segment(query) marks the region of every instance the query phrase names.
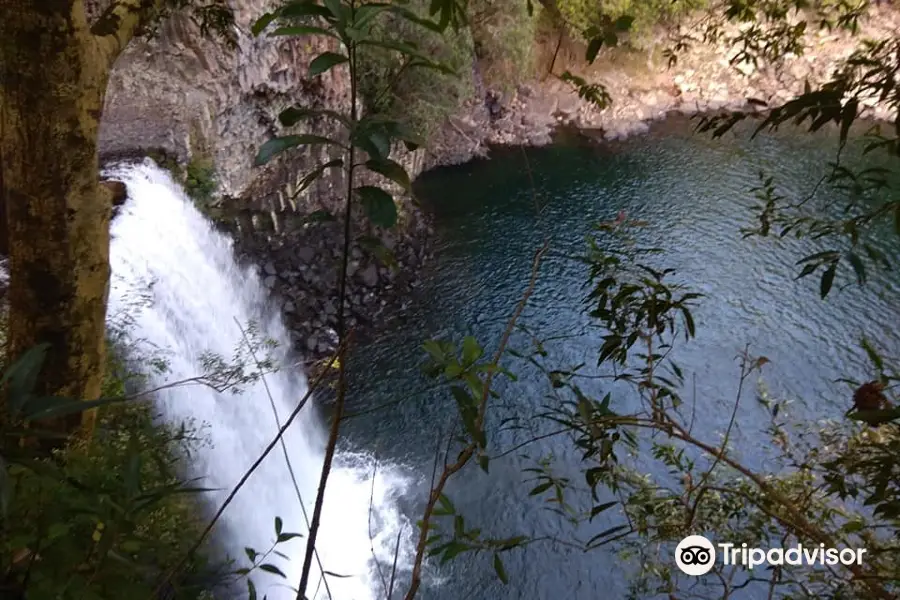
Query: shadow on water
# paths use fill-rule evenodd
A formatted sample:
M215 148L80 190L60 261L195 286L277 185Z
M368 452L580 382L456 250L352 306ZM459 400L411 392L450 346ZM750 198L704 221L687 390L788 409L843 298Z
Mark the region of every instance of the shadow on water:
M421 344L427 338L476 336L490 349L496 345L507 320L527 284L532 257L546 235L552 248L541 269L541 277L521 323L548 342L546 348L559 365L595 364L601 333L584 314L587 269L576 260L595 221L615 218L619 212L650 222L638 235L640 243L666 249L659 263L677 269L680 280L707 296L695 312L698 328L696 340L676 348L677 361L696 387L682 394L696 403L697 430L714 442L730 418L739 379L737 355L747 343L753 353L770 358L764 377L773 396L794 399L793 414L801 420L840 416L848 406L849 393L836 377L867 377L867 362L857 343L863 333L877 339L886 351L900 350L900 340L880 325L897 318L898 276L888 272L873 272L865 288L850 286L836 291L824 302L818 298L818 277L795 281L798 258L824 248L818 241L742 238L739 229L752 224L753 188L760 169L775 176L780 193L797 199L812 189L836 151L835 135L799 136L789 131L750 140L744 131L716 140L693 134L687 122L674 120L655 127L648 135L602 146L573 143L538 149L496 150L492 160L432 171L418 181L418 194L436 217L435 261L426 267L422 292L397 328L352 354L352 411L367 411L382 404L388 407L350 420L347 427L351 442L408 467L420 483L405 509L412 520L418 519L429 488L434 457L457 411L451 397L420 375ZM563 545L541 542L505 557L511 583L501 586L493 572L490 555L461 555L445 566L431 565L421 597L430 599L619 598L627 594L626 567L609 548L586 554ZM578 463L566 439L551 438L492 462L487 476L474 464L458 475L446 490L469 527L483 527L484 534L505 537L520 535L571 537L576 532L527 493L532 487L522 469L553 453L558 471L579 478ZM547 399L547 382L534 370L510 358L504 363L519 375L518 382L501 384L502 399L492 406L492 425L508 416L533 414ZM739 407L735 444L747 464L766 469L765 415L756 400L753 380ZM530 435L527 430L500 433L490 442L496 454ZM873 241L887 256L898 256L898 238L884 233ZM577 532L582 539L623 520L619 514ZM626 390L615 390L614 401L623 407L635 401ZM526 349L527 337L517 333L512 346ZM595 384L585 389L601 396L607 389Z

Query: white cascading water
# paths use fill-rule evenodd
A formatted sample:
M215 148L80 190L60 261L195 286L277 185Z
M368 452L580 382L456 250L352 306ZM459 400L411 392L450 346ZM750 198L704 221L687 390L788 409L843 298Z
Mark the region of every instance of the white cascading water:
M110 319L128 312L133 337L165 351L169 370L155 385L201 375L204 355L211 351L229 362L244 338L241 329L255 322L260 335L278 342L280 348L289 348L290 338L255 269L238 267L230 239L216 231L168 174L147 159L144 164L119 166L108 173L127 184L129 197L112 224ZM399 534L400 538L399 569L408 569L413 529L395 505L410 481L397 468L378 463L373 482L373 458L365 455L338 452L329 478L317 548L323 569L346 577L326 576L333 600L371 600L385 598L384 579L388 579ZM276 416L262 381L236 394L198 385L174 387L158 394L159 408L165 419L174 423L189 421L208 424L202 434L212 443L201 446L193 458L191 476L203 478L202 485L220 490L209 495L215 509L277 433ZM285 531L305 535L278 547L291 558L289 562L273 555L267 560L288 575L286 580L257 571L252 574L261 598L293 600L299 582L308 527L281 446L274 449L225 511L218 530L230 555L246 567L245 546L264 552L274 540L274 517L282 517ZM326 427L310 401L296 418L284 439L307 515L311 518L324 455ZM264 379L282 425L307 391L307 380L299 367L287 365ZM319 566L314 560L307 595L311 598L327 598ZM134 300L145 295L146 306Z

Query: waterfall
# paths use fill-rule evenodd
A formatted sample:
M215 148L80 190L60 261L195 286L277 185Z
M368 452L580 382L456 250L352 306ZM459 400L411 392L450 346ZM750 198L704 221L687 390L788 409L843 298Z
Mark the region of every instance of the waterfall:
M253 322L261 336L278 342L278 360L289 361L290 338L255 269L237 266L230 239L216 231L167 173L148 160L144 164L114 166L108 174L128 184L129 198L112 223L110 321L127 313L133 338L164 352L168 370L154 385L201 375L210 352L230 361L245 338L241 330ZM378 463L373 480L374 459L364 454L338 451L329 480L317 546L323 569L344 577L326 576L334 600L372 600L386 597L382 581L389 578L398 534L401 538L399 568L408 570L413 529L396 506L410 482L399 467ZM190 476L203 478L202 485L218 490L208 496L214 510L276 435L277 421L283 424L309 388L301 368L288 364L262 381L244 387L240 393L220 392L203 385L177 386L159 393L156 401L163 418L175 424L187 421L207 425L203 432L209 443L201 445L192 460ZM248 567L244 547L265 551L275 539L274 519L281 516L284 531L304 534L278 547L290 560L271 555L268 560L287 575L287 580L256 571L252 575L260 596L272 600L293 599L299 581L306 542L307 524L281 447L274 449L225 511L217 531L231 557ZM325 424L311 400L301 411L284 438L306 512L311 517L325 448ZM318 565L314 562L307 595L311 598L327 598Z

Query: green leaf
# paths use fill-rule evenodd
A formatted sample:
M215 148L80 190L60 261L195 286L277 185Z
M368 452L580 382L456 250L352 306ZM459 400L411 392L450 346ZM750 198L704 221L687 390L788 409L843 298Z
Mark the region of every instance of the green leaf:
M353 576L351 575L345 574L341 574L331 571L326 570L322 571L325 575L337 578L349 578Z
M452 386L450 390L457 402L461 419L466 430L479 447L486 447L486 438L484 432L479 429L476 425L477 411L475 398L466 392L463 388L456 386Z
M463 360L468 365L474 364L483 354L483 350L473 336L466 336L463 341Z
M282 543L288 541L292 539L299 538L303 537L303 535L299 533L280 533L277 538L277 543Z
M618 503L614 501L613 502L609 502L593 507L590 514L589 522L593 520L594 517L603 512L616 505Z
M548 490L553 484L552 480L547 482L543 483L536 486L529 492L529 496L535 496L540 494Z
M269 564L258 565L260 569L266 572L278 575L281 577L286 579L286 575L277 567L273 565Z
M841 528L844 534L854 533L865 529L865 525L863 521L859 520L854 521L850 521Z
M7 383L7 404L10 414L17 414L19 410L32 395L37 382L38 376L42 368L51 344L41 343L27 350L14 362L7 368L0 380L0 387Z
M257 600L257 592L254 584L251 579L247 578L248 596L248 600Z
M370 159L364 164L368 169L381 175L397 183L407 191L411 191L411 181L404 167L391 159L384 158L382 159Z
M884 372L884 365L883 360L867 338L863 337L861 341L861 346L867 354L869 359L879 372Z
M599 37L594 37L596 38L591 39L588 45L586 53L586 59L588 63L593 63L595 60L601 48L603 43L603 39Z
M249 547L245 547L244 551L251 563L255 562L256 558L258 554L254 549Z
M808 263L804 267L796 278L796 279L800 279L807 276L812 273L817 269L819 265L815 263Z
M387 228L393 227L396 223L397 219L397 209L392 196L381 188L370 186L362 186L355 189L370 220L374 225Z
M339 37L333 32L325 28L313 26L286 26L284 27L280 27L274 30L269 34L271 37L280 36L287 36L322 35L337 38Z
M442 508L447 511L447 514L455 514L456 510L455 507L449 498L449 497L442 493L439 497L439 502Z
M849 419L866 422L871 425L876 425L900 419L900 407L896 408L859 411L854 411L847 415Z
M299 181L292 197L295 197L304 191L317 179L323 174L326 169L344 166L343 165L343 159L334 159L318 167L313 171L305 176ZM325 211L315 211L318 212L326 212L326 214L330 214ZM315 213L309 217L312 218Z
M629 15L623 15L616 20L614 24L614 28L618 31L622 32L626 32L630 30L634 21L634 17Z
M409 10L398 4L393 4L389 6L389 10L393 13L399 15L407 21L423 27L438 34L443 33L443 29L439 23L426 18L422 18L412 11Z
M503 584L508 584L509 582L508 576L501 559L498 553L494 553L493 563L494 569L498 577Z
M85 411L126 401L125 397L113 398L105 398L91 401L73 400L65 398L47 397L31 398L22 409L21 414L26 421L34 421L61 417L81 413Z
M694 320L692 314L688 308L682 307L681 309L686 330L686 338L695 337L695 325Z
M342 18L343 14L342 6L340 0L324 0L324 5L335 18L339 20Z
M354 14L354 20L352 24L352 28L359 30L365 30L368 25L381 13L391 10L392 5L384 3L373 3L369 4L363 4L357 7Z
M341 144L329 138L322 136L310 134L300 134L273 138L263 144L258 152L254 162L254 166L261 166L267 163L277 155L287 150L298 146L326 144L341 146Z
M445 563L470 548L466 545L456 541L452 541L444 547L441 563Z
M857 277L858 284L863 285L866 280L866 274L865 267L859 256L852 252L849 252L847 257Z
M842 144L846 142L849 130L857 115L858 101L856 98L851 98L845 105L841 114L840 141Z
M628 525L620 525L607 529L591 538L586 545L588 548L592 547L595 543L600 541L604 538L608 537L623 530L628 529Z
M68 523L53 523L48 527L47 536L48 540L54 540L62 538L68 535L72 528L72 525Z
M296 106L287 108L280 113L278 118L281 124L286 127L292 126L303 119L323 117L329 117L339 121L346 127L350 128L350 123L347 117L333 110L317 109L312 109Z
M331 12L325 7L311 0L300 0L298 1L290 2L282 7L278 12L278 16L288 18L321 17L331 22L336 21Z
M387 159L390 152L390 141L387 129L384 124L362 121L357 126L352 135L351 140L353 146L358 147L368 154L373 159L380 160Z
M344 55L332 52L324 52L311 61L308 73L309 77L315 77L326 72L334 66L350 61L348 57Z
M836 271L837 262L832 262L823 274L820 283L820 295L823 300L827 296L832 287Z
M370 39L361 41L359 45L370 45L398 52L402 55L415 60L414 62L410 62L409 67L423 67L430 68L449 75L457 75L456 71L448 66L431 60L428 56L422 53L414 46L408 43L398 42L387 40L378 40Z
M258 36L276 17L275 13L270 12L263 15L252 24L251 28L251 32L254 37Z
M485 473L489 473L489 456L485 454L478 455L478 462L480 467Z
M282 531L283 527L283 522L281 518L277 516L276 516L274 520L274 527L276 536L280 535Z
M329 212L323 209L314 211L305 217L305 222L333 222L337 219Z

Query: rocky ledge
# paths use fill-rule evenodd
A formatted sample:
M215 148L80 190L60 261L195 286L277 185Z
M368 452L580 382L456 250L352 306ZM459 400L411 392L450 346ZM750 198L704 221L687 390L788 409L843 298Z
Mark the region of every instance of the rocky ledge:
M343 225L336 222L312 222L273 236L261 231L235 233L238 257L258 266L261 279L280 307L296 350L306 357L308 363L331 356L337 347L338 285L343 253ZM378 326L385 322L387 313L401 309L417 288L422 267L430 258L427 241L434 231L425 219L419 219L401 233L381 232L378 237L394 258L389 267L369 249L357 242L351 246L348 268L348 329L354 331L354 338L357 343L378 330Z
M840 62L851 55L863 38L883 39L895 36L900 29L900 11L890 6L872 6L867 17L861 20L859 35L855 37L843 32L811 29L802 39L803 51L797 54L785 54L778 64L758 67L749 62L731 63L736 50L724 44L694 44L680 53L676 64L671 67L663 50L671 45L672 36L688 32L689 23L679 32L658 32L655 39L644 43L649 49L603 51L593 67L586 68L583 48L575 42L551 57L539 57L538 63L553 64L553 73L559 74L568 69L592 84L601 84L611 96L611 104L603 110L578 97L570 85L551 75L520 85L509 94L485 89L446 125L426 160L428 166L462 163L476 156L486 156L491 145L538 146L549 144L559 127L591 132L591 137L612 140L646 132L651 123L675 114L691 116L725 109L738 110L747 108L749 99L761 100L771 105L778 105L802 93L807 81L813 86L827 82ZM892 122L897 111L881 104L875 96L862 99L860 117Z

